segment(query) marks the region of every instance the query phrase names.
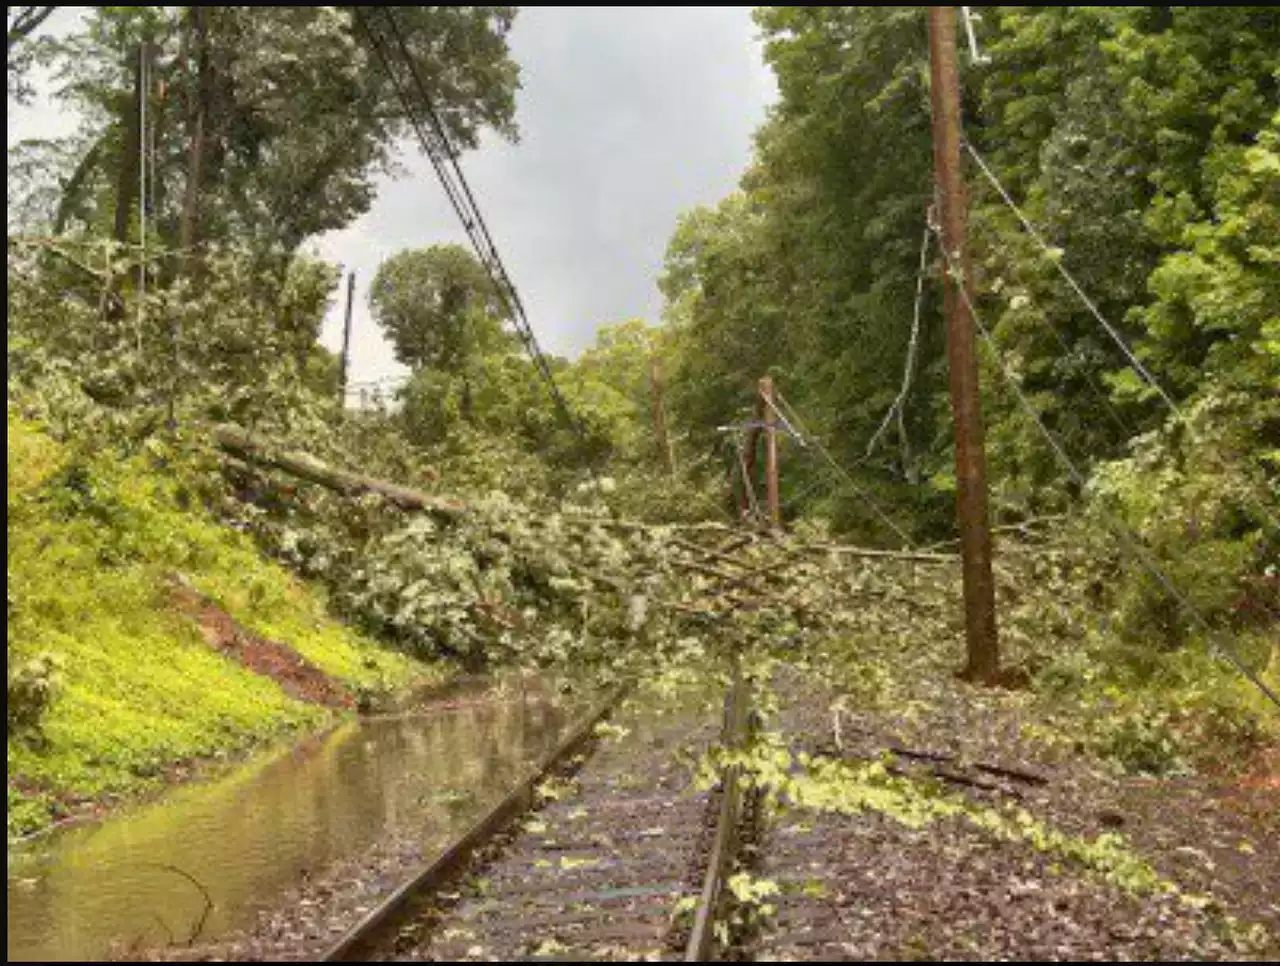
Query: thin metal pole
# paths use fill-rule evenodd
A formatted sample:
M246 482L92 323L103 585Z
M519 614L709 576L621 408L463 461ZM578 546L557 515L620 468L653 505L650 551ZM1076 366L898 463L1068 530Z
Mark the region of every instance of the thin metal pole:
M674 451L668 433L665 416L664 395L664 380L661 359L655 352L650 358L650 373L655 441L663 460L668 477L675 475Z
M961 539L968 661L965 677L993 684L1000 672L985 475L984 439L972 321L969 309L971 275L966 236L966 197L960 170L961 124L956 42L956 8L937 6L929 8L929 29L934 160L939 201L942 241L948 262L959 267L959 278L948 271L944 289L950 392L954 422L958 517Z
M759 380L759 390L764 418L766 439L766 488L769 519L772 526L776 528L781 526L778 462L777 421L774 403L772 377L766 376Z
M147 167L148 127L147 107L150 94L150 65L151 43L148 35L139 48L139 96L138 100L139 120L138 150L139 154L139 233L140 253L138 287L138 307L136 333L136 348L140 355L142 350L142 331L144 322L148 263L147 259L148 173Z
M345 405L345 398L348 381L350 350L350 340L352 328L354 291L355 285L355 272L353 269L348 275L347 297L345 310L343 342L342 346L339 397L339 405Z

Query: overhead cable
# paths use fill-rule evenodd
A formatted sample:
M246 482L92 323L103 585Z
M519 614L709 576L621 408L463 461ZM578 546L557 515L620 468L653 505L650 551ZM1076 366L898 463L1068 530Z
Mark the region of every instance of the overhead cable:
M583 425L562 394L546 357L539 346L518 293L503 263L458 161L458 155L438 114L397 23L393 8L382 8L384 19L409 73L427 116L431 131L426 130L410 103L410 98L397 79L382 41L370 26L360 8L353 10L357 21L366 34L404 109L405 113L433 167L449 201L465 230L478 259L487 272L497 294L504 304L518 335L547 386L557 410L585 448L588 441Z
M900 390L868 444L861 462L865 463L870 460L879 441L895 415L898 420L900 436L905 448L906 434L903 413L913 374L918 347L925 278L928 266L928 251L932 233L927 218L921 245L911 332Z
M819 454L878 517L884 523L911 548L915 549L915 544L905 530L895 522L865 488L856 481L850 472L837 461L818 438L807 431L795 410L780 392L775 390L776 400L787 410L786 414L776 406L772 400L766 399L766 404L779 416L789 423L798 436L812 443Z
M1156 392L1175 416L1181 416L1176 404L1132 351L1121 334L1108 321L1066 268L1061 257L1061 251L1052 247L1026 216L970 141L966 139L962 142L990 183L1019 220L1026 231L1039 245L1059 273L1093 316L1121 350L1140 377Z
M1280 709L1280 697L1226 645L1201 613L1177 588L1140 544L1138 537L1127 524L1103 510L1102 514L1117 535L1144 568L1176 602L1193 623L1206 633L1214 648L1222 654L1275 705ZM1004 362L989 330L982 320L962 280L961 270L944 246L940 245L950 274L959 280L957 287L982 338L990 351L1007 384L1028 414L1064 470L1082 490L1087 484L1087 479L1044 423Z

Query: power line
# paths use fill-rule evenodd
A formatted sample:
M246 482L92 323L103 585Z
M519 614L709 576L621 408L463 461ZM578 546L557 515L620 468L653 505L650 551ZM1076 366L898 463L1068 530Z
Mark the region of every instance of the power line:
M745 455L746 449L743 434L738 434L735 450L737 458L738 468L740 473L748 503L750 516L754 520L759 519L761 514L758 500L756 496L753 482L747 464Z
M1150 387L1156 392L1175 416L1181 415L1175 403L1136 356L1116 329L1112 326L1062 263L1061 253L1052 248L1016 203L971 142L966 139L962 142L990 183L1019 220L1026 231L1040 246L1054 266L1089 311L1119 347L1135 370Z
M900 390L868 444L861 462L869 461L879 441L896 413L900 434L905 449L906 437L903 413L909 389L918 347L924 288L924 282L928 264L927 256L932 233L927 217L921 245L911 332ZM908 470L904 464L904 473Z
M1110 419L1126 438L1132 437L1136 432L1120 414L1110 396L1097 381L1091 367L1087 366L1083 370L1084 378L1094 395L1103 405ZM1038 313L1036 317L1051 333L1063 353L1064 357L1070 358L1075 352L1057 325L1051 321L1047 313ZM1011 262L1012 273L1019 278L1023 277L1016 264Z
M1086 365L1083 370L1084 379L1097 399L1102 403L1110 419L1126 438L1134 435L1134 430L1120 414L1110 396L1098 382L1091 367ZM1070 358L1075 352L1058 326L1052 322L1047 313L1038 313L1036 317L1048 330L1061 349L1065 357ZM1016 262L1011 260L1009 264L1015 277L1022 279L1022 274Z
M504 265L458 161L458 154L451 142L398 26L392 9L383 8L385 21L408 69L419 98L425 108L431 131L427 132L410 104L409 98L397 80L381 40L370 27L361 8L355 8L354 13L356 20L368 38L404 109L405 113L433 167L449 201L464 228L475 252L506 308L517 333L549 390L560 415L575 433L585 450L588 442L585 429L563 396L546 357L539 346L518 293Z
M775 413L796 432L797 438L813 443L817 451L823 458L846 482L887 526L905 542L909 548L915 549L915 543L902 527L896 524L880 505L829 452L822 442L807 431L795 411L782 394L776 392L777 401L789 412L789 417L770 401L766 400Z
M966 147L989 181L1020 221L1027 232L1040 246L1083 303L1116 343L1141 377L1161 398L1175 419L1182 419L1182 412L1138 359L1119 333L1107 321L1062 263L1059 251L1052 249L1018 206L990 167L978 153L971 143L965 141ZM1107 395L1096 383L1092 375L1088 375L1089 384L1104 403L1115 421L1125 433L1132 433L1127 423L1121 418ZM1070 354L1070 349L1055 327L1044 318L1065 353ZM1258 509L1274 524L1277 519L1266 505L1257 505Z
M988 64L991 60L989 56L982 54L979 50L972 21L982 19L980 14L971 13L971 8L967 6L961 6L962 17L970 48L973 61L978 64Z
M785 505L789 511L802 506L806 498L815 493L822 488L829 485L831 472L828 468L822 467L815 478L803 486L800 490L786 498Z
M1113 529L1146 570L1179 605L1182 609L1210 638L1215 648L1219 651L1276 706L1280 709L1280 698L1266 683L1241 661L1235 653L1220 640L1207 620L1175 586L1138 542L1137 536L1125 522L1104 511L1102 515L1113 525ZM957 286L982 337L1004 378L1064 469L1082 490L1086 486L1087 480L1047 427L1004 363L992 335L978 313L964 285ZM945 247L940 245L949 270L953 275L960 270Z

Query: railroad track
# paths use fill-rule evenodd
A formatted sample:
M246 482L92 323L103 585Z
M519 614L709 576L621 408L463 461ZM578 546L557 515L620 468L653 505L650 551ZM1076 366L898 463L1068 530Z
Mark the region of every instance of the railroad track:
M705 693L656 714L627 701L631 688L621 688L589 712L557 749L535 767L502 802L362 920L322 957L327 961L710 960L723 944L727 876L735 869L744 811L739 776L730 768L716 788L702 792L693 787L693 767L699 755L714 744L738 745L744 738L749 716L748 690L737 672L722 705ZM611 740L599 741L600 725L613 714L617 724Z

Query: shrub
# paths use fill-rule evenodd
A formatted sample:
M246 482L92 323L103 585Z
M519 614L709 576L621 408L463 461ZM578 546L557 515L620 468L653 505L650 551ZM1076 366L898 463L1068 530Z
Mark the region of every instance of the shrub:
M34 742L39 742L41 719L62 687L64 664L58 655L48 652L42 652L34 656L10 665L7 675L7 736Z

